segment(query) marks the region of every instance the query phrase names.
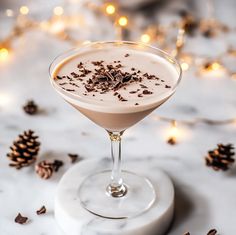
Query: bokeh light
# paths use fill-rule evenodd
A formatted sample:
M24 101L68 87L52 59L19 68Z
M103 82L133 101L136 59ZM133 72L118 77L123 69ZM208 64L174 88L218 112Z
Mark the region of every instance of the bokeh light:
M110 4L106 6L106 13L110 15L114 14L116 10L115 6L111 4Z
M123 27L127 25L128 24L128 20L127 17L123 16L121 16L118 20L118 24Z

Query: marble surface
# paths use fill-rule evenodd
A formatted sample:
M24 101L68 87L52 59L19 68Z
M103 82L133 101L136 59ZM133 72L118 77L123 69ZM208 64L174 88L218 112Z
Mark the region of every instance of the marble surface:
M91 159L109 157L110 146L105 131L95 125L63 101L50 86L48 75L48 66L54 57L65 50L71 48L69 44L60 41L42 32L33 31L13 42L14 51L6 63L0 63L0 195L0 235L62 235L53 217L54 210L53 205L56 188L61 177L72 165L67 157L67 153L78 153L85 159ZM175 185L176 199L175 218L167 235L180 235L189 230L191 234L204 235L212 227L216 228L221 235L229 235L236 234L236 186L236 165L228 172L216 172L206 167L204 163L204 155L219 142L236 144L236 125L212 126L201 124L194 126L179 125L180 134L177 145L171 146L166 143L166 139L170 124L156 120L152 117L157 114L177 118L191 119L197 117L208 117L218 119L236 117L236 81L228 78L228 76L202 78L196 77L196 68L192 68L184 73L182 82L174 96L165 104L148 117L127 131L124 136L123 151L123 160L137 158L155 158L160 168L167 172L171 177ZM40 137L42 145L38 158L38 162L44 159L60 159L65 161L65 165L51 179L46 181L39 178L34 172L33 166L18 171L8 166L9 160L5 157L13 140L24 130L32 128ZM209 43L207 39L200 37L189 39L186 50L211 57L217 55L226 50L226 42L236 47L236 36L234 32L230 34L222 35ZM222 20L235 28L235 1L217 1L217 16ZM34 99L42 109L39 115L30 117L22 111L22 105L30 98ZM30 218L29 224L24 225L14 224L14 219L18 212ZM44 204L48 210L47 214L39 216L34 212ZM199 3L197 9L204 9L204 1L194 1ZM168 18L167 16L162 18L164 23ZM235 61L232 66L235 71Z

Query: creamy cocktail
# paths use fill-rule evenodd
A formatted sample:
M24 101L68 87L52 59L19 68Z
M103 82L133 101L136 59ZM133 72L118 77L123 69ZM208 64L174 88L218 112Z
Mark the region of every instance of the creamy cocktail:
M171 56L156 48L141 44L129 42L96 42L67 52L56 58L50 67L50 75L52 84L58 93L69 103L95 123L104 128L108 132L111 142L111 151L113 163L113 167L112 171L96 172L86 178L79 188L78 193L81 204L89 211L100 216L110 218L125 218L135 216L149 209L155 200L156 196L155 190L152 186L151 182L146 178L127 171L121 171L121 138L124 131L142 119L167 100L174 92L181 78L181 69L179 65ZM109 175L111 179L109 182Z
M134 49L114 47L113 49L107 48L95 49L89 48L85 51L74 55L63 60L54 70L53 75L58 91L64 89L63 97L76 108L85 115L100 126L110 131L121 131L126 129L142 119L154 109L164 102L172 93L172 88L176 85L178 77L178 73L174 67L170 63L160 56L144 51L138 51Z

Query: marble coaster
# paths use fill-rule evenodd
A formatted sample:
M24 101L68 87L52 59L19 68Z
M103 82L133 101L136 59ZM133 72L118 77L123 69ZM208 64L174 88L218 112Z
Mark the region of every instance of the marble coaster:
M77 164L66 172L59 183L55 199L55 217L58 224L65 233L69 235L163 235L168 228L173 218L174 206L174 187L169 177L164 172L157 168L158 164L152 161L151 163L147 160L132 160L124 162L124 170L132 171L140 175L147 177L152 183L155 189L157 197L152 207L146 212L136 217L125 219L106 219L92 214L81 206L77 195L79 186L84 179L89 175L93 173L109 169L111 169L111 163L109 159L105 158L104 159L90 160L85 160Z

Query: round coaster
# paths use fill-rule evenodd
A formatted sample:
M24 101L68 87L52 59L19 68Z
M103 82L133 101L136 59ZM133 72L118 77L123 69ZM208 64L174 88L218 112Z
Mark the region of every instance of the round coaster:
M66 172L59 183L55 199L55 217L58 224L65 233L69 235L134 235L163 235L168 228L173 218L174 206L174 187L169 177L162 171L158 168L158 164L153 161L151 163L147 159L141 160L132 160L124 162L124 170L132 171L150 180L155 190L156 195L156 199L151 208L147 211L135 217L123 219L108 219L97 216L89 212L83 208L78 197L78 191L79 187L85 178L92 173L100 172L102 171L111 169L111 164L110 159L104 158L105 159L87 160L80 162Z

